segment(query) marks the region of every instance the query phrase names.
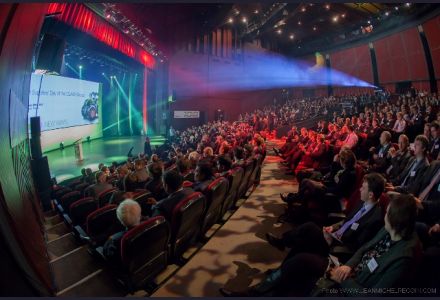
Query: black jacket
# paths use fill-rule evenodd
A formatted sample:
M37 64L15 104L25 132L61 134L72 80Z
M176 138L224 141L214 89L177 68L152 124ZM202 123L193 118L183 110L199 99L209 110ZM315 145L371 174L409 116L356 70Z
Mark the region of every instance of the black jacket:
M397 186L395 190L396 192L405 193L410 193L416 196L420 186L420 184L423 178L424 173L429 166L429 162L427 158L423 159L418 164L416 161L416 166L412 174L410 173L413 163L416 158L412 157L409 161L404 171L396 179L392 180L393 185ZM404 183L406 177L406 181L404 186L400 186Z
M194 190L190 188L184 188L181 190L173 193L169 195L165 198L161 200L155 205L152 208L152 212L153 210L152 216L154 216L161 215L165 217L168 222L171 222L173 210L174 210L174 207L178 205L178 203L193 193L194 193Z
M350 295L367 296L369 291L363 288L389 288L406 286L412 278L410 278L414 273L414 268L420 257L421 251L421 245L416 233L414 232L412 236L406 240L401 240L397 242L386 252L376 259L377 267L372 273L367 266L352 277L347 279L341 283L341 287ZM370 250L389 233L383 227L373 239L362 246L352 257L346 264L354 270L361 260L365 252ZM372 294L377 296L378 294L373 291Z
M368 212L359 219L358 223L358 227L354 231L351 226L345 231L341 238L342 244L352 252L356 251L360 247L367 242L372 239L383 226L384 224L383 212L381 207L378 202L368 211ZM355 209L349 214L344 222L340 222L333 225L333 232L337 231L345 222L347 222L353 218L359 210L363 207L364 203L362 202L357 209Z

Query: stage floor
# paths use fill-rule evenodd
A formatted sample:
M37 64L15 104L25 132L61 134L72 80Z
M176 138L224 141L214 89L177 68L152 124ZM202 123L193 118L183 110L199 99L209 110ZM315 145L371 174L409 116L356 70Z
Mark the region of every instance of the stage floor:
M48 158L49 165L51 176L56 178L58 183L81 175L81 168L90 168L95 172L98 168L99 162L109 166L113 161L120 162L125 161L130 148L134 147L132 154L136 157L139 153L143 153L145 137L141 136L131 137L124 137L104 138L98 139L88 142L83 142L83 152L84 160L80 163L76 161L73 146L68 146L63 150L59 149L44 153ZM162 145L165 141L164 136L154 136L150 138L152 147Z

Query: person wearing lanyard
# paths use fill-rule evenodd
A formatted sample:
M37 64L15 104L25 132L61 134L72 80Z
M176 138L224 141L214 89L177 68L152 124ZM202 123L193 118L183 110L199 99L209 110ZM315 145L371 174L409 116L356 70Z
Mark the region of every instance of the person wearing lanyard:
M424 173L429 166L429 162L427 158L427 155L429 143L427 138L423 135L418 135L415 140L414 145L415 149L414 150L415 159L410 160L407 166L401 175L391 181L392 182L387 183L386 190L389 191L393 191L401 193L408 193L417 194Z
M415 224L417 212L417 208L415 199L412 195L398 194L392 196L385 217L385 225L372 240L361 247L345 265L334 268L329 271L330 279L337 283L342 289L344 293L351 296L356 295L361 295L366 296L365 291L370 291L376 295L379 288L383 289L387 288L408 286L412 279L411 276L413 268L421 257L421 245L419 240L415 231Z

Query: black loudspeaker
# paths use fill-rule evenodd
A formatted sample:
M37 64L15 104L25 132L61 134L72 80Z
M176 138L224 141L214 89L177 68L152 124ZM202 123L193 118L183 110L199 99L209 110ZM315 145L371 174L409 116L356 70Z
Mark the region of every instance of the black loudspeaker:
M46 211L51 209L51 199L50 195L52 184L52 182L49 169L48 160L46 156L35 159L31 159L31 168L34 182L37 193L39 197L44 210Z
M30 125L31 129L31 138L30 143L31 151L31 155L33 159L38 159L42 157L41 140L41 132L40 121L40 117L31 117Z
M53 35L45 34L43 38L41 46L39 52L36 67L36 69L40 69L47 70L54 72L60 73L61 68L63 59L63 55L65 47L65 42L63 39Z

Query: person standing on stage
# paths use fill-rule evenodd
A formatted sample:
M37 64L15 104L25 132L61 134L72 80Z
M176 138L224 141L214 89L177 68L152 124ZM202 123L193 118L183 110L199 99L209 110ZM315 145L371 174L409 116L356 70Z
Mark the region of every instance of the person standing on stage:
M149 137L148 136L145 138L144 147L144 154L148 156L149 159L152 155L152 151Z

